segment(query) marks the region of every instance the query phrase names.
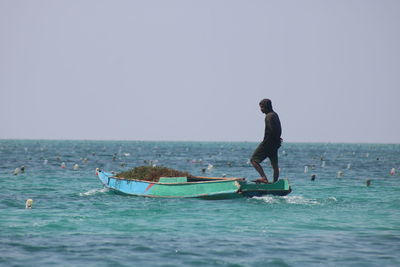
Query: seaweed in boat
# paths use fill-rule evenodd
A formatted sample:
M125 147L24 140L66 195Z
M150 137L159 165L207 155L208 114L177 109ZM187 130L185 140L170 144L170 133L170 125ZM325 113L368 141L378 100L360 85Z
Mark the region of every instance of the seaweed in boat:
M190 173L169 168L160 166L139 166L134 168L117 174L116 177L127 179L134 179L158 182L160 177L189 177L187 178L193 177Z

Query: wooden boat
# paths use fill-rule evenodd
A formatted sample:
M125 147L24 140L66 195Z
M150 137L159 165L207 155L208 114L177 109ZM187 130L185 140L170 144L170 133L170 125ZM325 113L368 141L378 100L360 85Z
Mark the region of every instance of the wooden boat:
M281 179L272 184L249 184L242 178L225 178L203 177L161 177L158 182L132 179L128 179L116 177L109 173L96 169L96 174L105 187L120 193L138 196L172 198L191 198L214 199L227 199L268 195L274 195L283 196L291 193L291 188L287 179Z

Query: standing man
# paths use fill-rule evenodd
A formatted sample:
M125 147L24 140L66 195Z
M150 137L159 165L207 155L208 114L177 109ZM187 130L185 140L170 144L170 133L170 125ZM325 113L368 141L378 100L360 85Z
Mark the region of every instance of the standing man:
M278 181L279 176L278 155L278 150L281 145L282 140L281 137L281 125L280 120L278 114L274 112L272 107L272 103L270 99L263 99L259 104L262 113L265 113L265 131L263 140L256 149L253 154L250 161L254 167L260 175L260 178L252 181L258 183L268 183L268 180L260 163L268 157L270 159L271 165L273 169L273 180L274 182Z

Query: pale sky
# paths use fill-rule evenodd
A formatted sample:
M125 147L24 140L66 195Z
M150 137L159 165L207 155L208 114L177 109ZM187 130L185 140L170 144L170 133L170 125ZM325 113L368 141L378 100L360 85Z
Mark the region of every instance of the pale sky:
M92 0L75 1L67 0L30 1L0 0L0 139L172 140L193 141L261 141L264 129L264 116L257 105L262 98L270 98L281 120L284 140L288 142L357 142L400 143L400 1L376 0L289 1L215 0L106 1Z

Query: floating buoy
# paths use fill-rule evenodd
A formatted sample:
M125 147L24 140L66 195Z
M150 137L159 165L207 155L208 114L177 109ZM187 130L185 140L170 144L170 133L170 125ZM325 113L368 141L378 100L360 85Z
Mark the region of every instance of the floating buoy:
M19 168L15 168L14 172L13 173L14 175L18 175L21 171L21 169Z
M31 209L33 204L33 200L31 199L27 199L25 205L26 203L25 208L27 209Z
M394 168L392 168L390 172L390 175L394 176L396 172L396 169Z

